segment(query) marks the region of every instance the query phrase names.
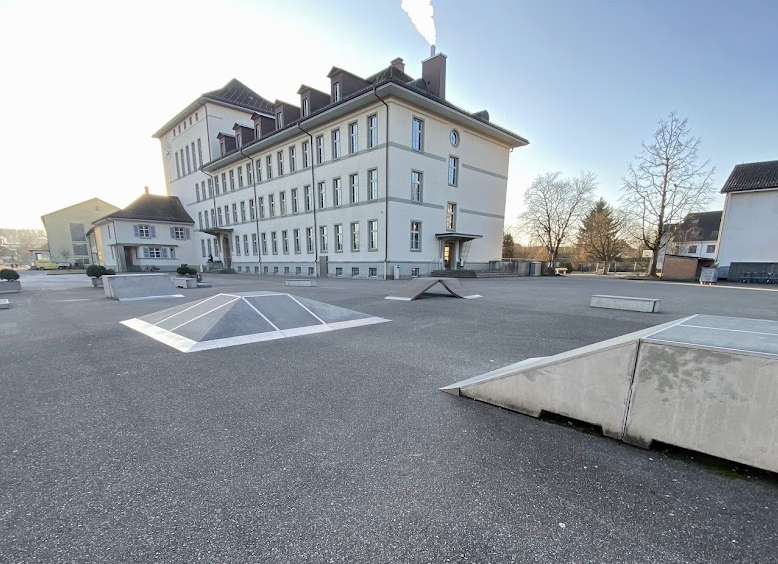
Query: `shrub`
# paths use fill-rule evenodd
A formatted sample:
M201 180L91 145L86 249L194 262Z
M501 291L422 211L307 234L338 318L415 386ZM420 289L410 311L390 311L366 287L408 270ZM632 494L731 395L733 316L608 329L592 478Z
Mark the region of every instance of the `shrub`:
M567 273L573 272L574 268L573 269L573 264L569 261L565 262L564 262L559 265L560 268L567 268Z
M116 273L117 272L113 269L105 269L104 275L115 275Z
M19 279L19 275L16 271L9 269L2 269L0 272L0 280L4 280L13 281Z
M104 266L98 265L93 264L88 266L86 270L86 275L95 278L99 278L104 275L107 274L107 270Z
M189 275L191 276L196 275L197 271L195 268L190 267L186 264L182 264L177 268L176 272L180 275L184 276Z

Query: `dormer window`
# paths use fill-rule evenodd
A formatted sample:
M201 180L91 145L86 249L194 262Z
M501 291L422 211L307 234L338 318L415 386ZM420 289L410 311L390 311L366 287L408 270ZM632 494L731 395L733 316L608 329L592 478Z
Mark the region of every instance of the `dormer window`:
M281 111L280 111L276 113L276 125L277 129L279 129L283 127L283 115Z
M333 102L338 102L341 98L341 94L340 83L341 82L337 81L333 83L332 88L332 92Z
M309 114L309 99L305 97L302 101L302 116L306 118Z
M238 131L236 135L237 146L239 147L243 147L242 132L240 131Z
M220 150L221 156L224 156L226 153L226 147L224 139L220 140Z

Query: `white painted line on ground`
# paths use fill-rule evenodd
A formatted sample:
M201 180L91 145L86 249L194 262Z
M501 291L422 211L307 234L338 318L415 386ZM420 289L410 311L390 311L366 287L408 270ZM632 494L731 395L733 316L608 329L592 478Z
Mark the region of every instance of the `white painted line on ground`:
M136 318L120 322L126 326L182 352L189 352L196 343L195 341L168 331Z
M219 295L215 295L205 299L201 300L190 306L155 323L156 326L163 322L182 313L190 310L218 296Z
M118 301L137 301L155 299L180 298L186 297L182 294L171 294L169 295L151 296L128 298L117 298Z
M383 299L389 300L402 301L412 301L412 298L400 297L388 296Z
M73 302L78 302L89 301L92 299L86 298L84 299L72 299L56 300L52 300L52 302L60 303Z
M697 328L702 329L720 331L727 331L732 332L752 334L774 336L778 336L778 333L774 332L765 332L744 330L727 328L717 327L711 327L692 325L688 325L684 324L683 327Z
M220 305L179 325L170 329L169 331L174 331L182 326L187 324L217 310L230 304L241 298L237 297L230 301Z
M323 324L326 324L326 322L316 315L308 308L298 301L295 297L288 294L285 294L289 297L320 322Z
M258 314L269 324L277 331L281 330L261 312L249 302L245 298L242 298L245 303L250 307Z
M391 320L375 316L374 316L373 317L337 322L329 323L328 326L335 330L363 326L388 322Z

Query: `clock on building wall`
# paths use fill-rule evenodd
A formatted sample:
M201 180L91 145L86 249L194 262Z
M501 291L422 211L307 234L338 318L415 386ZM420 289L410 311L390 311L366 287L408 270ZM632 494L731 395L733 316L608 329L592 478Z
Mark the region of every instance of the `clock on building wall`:
M459 143L459 133L456 129L452 129L450 133L450 140L451 144L453 147L457 147Z

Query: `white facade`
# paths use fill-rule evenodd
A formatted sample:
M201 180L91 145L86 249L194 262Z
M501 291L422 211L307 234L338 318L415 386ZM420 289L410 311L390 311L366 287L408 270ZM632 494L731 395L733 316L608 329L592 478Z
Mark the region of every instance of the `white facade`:
M720 267L728 267L732 262L753 263L778 263L778 189L761 189L753 191L731 192L726 194L722 226L718 244L717 261Z
M424 276L440 268L486 269L490 260L499 260L501 255L510 148L525 145L527 141L433 97L390 81L357 95L329 105L289 126L220 158L218 133L233 134L234 123L255 127L248 114L208 103L209 122L202 115L178 135L178 125L160 137L167 160L168 194L178 196L195 222L195 263L206 265L211 258L240 272L297 275L392 278L397 266L401 277ZM177 177L173 155L200 139L204 152L206 138L209 153L203 170ZM318 158L320 139L323 147L323 160ZM455 177L450 179L450 163L454 163ZM422 135L413 135L420 122Z

